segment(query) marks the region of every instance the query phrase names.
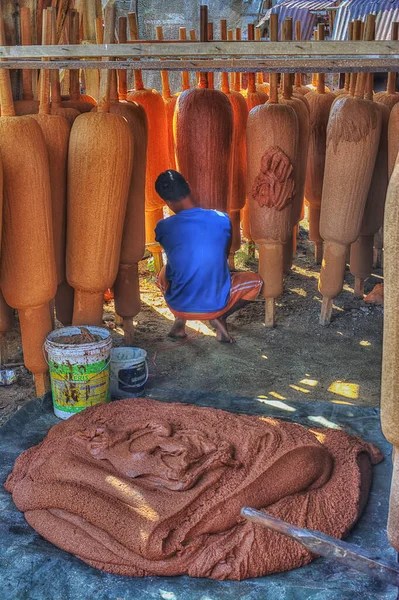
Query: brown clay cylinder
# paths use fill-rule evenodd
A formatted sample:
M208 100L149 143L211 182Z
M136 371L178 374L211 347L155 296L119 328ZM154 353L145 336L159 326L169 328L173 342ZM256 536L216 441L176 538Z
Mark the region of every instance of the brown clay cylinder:
M0 150L2 158L4 177L3 237L0 276L0 284L5 300L8 305L18 309L19 313L25 366L34 373L37 394L42 395L48 390L47 365L42 353L42 348L46 335L52 327L48 303L55 296L57 281L55 264L51 212L51 193L47 149L41 129L37 122L29 116L15 117L9 74L6 69L0 69L0 95L3 115L0 119ZM0 45L5 45L4 24L0 14Z
M373 267L373 256L374 236L382 226L388 182L388 132L389 108L382 103L378 103L377 107L381 114L381 132L375 166L365 207L359 237L351 246L350 261L350 270L355 278L355 295L363 298L364 288L364 280L371 275Z
M389 72L387 80L387 87L386 91L379 92L374 95L374 100L379 103L386 105L391 111L399 101L399 95L396 91L396 72ZM398 40L398 36L399 22L392 22L391 27L391 40Z
M321 323L330 322L332 299L341 292L344 279L345 262L348 246L356 240L360 231L365 206L369 191L379 144L381 129L381 113L374 103L363 99L365 79L361 73L357 81L355 97L342 97L336 100L331 109L327 132L327 148L323 187L320 227L320 233L325 242L323 260L320 277L319 288L323 296Z
M399 548L399 496L398 492L399 482L399 370L398 360L399 354L397 331L399 327L398 294L399 286L399 162L395 167L389 183L385 209L384 234L385 253L384 258L384 325L383 350L381 400L381 423L384 436L395 447L395 455L391 489L388 523L388 537L391 544L398 552Z
M233 125L233 112L230 102L224 93L220 91L207 89L208 79L206 73L201 73L200 78L199 88L187 90L180 95L177 102L174 119L174 133L177 167L190 184L193 198L196 203L203 208L214 209L227 212L231 177ZM207 41L207 6L201 6L201 41Z
M162 259L161 248L155 241L155 226L163 217L163 209L164 203L155 191L155 182L160 173L172 167L170 160L169 151L167 119L165 104L161 95L154 89L146 89L143 83L141 70L134 70L134 89L128 91L127 100L140 104L145 110L148 121L148 146L146 178L146 243L153 254L156 270L160 270L162 266ZM128 18L130 30L130 37L132 40L137 30L135 13L129 13Z
M42 68L40 76L40 103L38 115L32 115L39 125L42 131L48 154L50 177L53 232L56 267L57 271L57 280L59 285L65 278L66 223L66 197L67 175L67 163L68 145L71 126L64 117L50 114L50 87L49 83L50 71ZM43 12L43 16L46 21L43 25L42 32L48 38L43 40L43 44L49 45L51 38L51 24L52 10L55 14L55 9L48 9Z
M395 165L399 150L399 106L395 105L392 109L390 113L389 123L388 128L388 176L390 179Z
M227 97L230 102L233 112L232 164L230 188L228 203L228 211L232 224L232 241L230 253L230 266L234 267L234 253L241 247L240 218L240 210L244 208L246 199L246 127L248 115L247 103L241 94L230 90L228 73L222 73L221 78L221 90ZM220 24L222 41L227 40L227 26L226 21L221 21Z
M97 103L95 99L88 95L81 95L80 90L80 80L79 69L70 69L70 99L61 102L62 107L76 109L81 113L86 112L90 112ZM71 45L79 44L80 35L79 32L79 13L74 9L70 9L70 29L69 36Z
M295 176L297 172L296 166L299 131L298 118L292 106L278 104L277 77L271 77L270 98L268 103L254 108L248 116L247 135L248 196L251 232L252 238L259 244L259 272L264 282L262 292L266 300L266 325L274 327L274 300L283 292L283 247L290 239L294 224L293 209L295 197ZM272 15L271 22L272 33L277 34L278 26L277 15Z
M75 121L71 131L68 160L68 216L67 239L67 278L69 283L75 290L73 324L82 325L97 325L102 323L103 293L113 285L117 275L127 201L132 171L133 155L133 144L130 127L124 117L108 112L110 107L109 96L110 73L102 69L100 80L100 94L98 112L83 113ZM115 24L115 5L108 4L105 8L105 43L112 43Z
M33 73L36 72L29 69L22 70L22 89L23 99L15 102L14 105L16 115L25 115L38 113L39 107L39 101L34 99L33 90ZM20 20L21 42L22 46L27 46L32 45L32 16L30 8L24 7L20 7Z
M168 138L169 158L170 168L175 169L176 165L173 134L173 120L177 97L171 94L169 82L169 76L168 71L161 71L162 91L162 97L165 104ZM162 26L156 26L156 39L159 41L163 40Z
M335 99L334 93L326 92L324 82L324 74L319 74L317 90L309 93L306 98L309 104L310 112L310 130L308 155L306 168L305 191L305 195L306 199L309 204L309 237L315 246L315 262L320 264L322 256L322 245L323 241L320 235L319 226L324 173L326 152L326 141L327 127L331 106ZM319 33L319 38L324 39L324 25L323 28Z

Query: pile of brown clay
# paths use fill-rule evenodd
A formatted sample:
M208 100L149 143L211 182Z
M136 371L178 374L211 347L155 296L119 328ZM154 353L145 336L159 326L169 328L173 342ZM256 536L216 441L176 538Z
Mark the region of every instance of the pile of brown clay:
M357 520L367 500L371 479L371 465L382 461L378 448L340 430L324 429L308 430L300 425L258 416L240 416L217 410L173 403L169 404L143 399L134 399L93 407L52 428L42 443L26 451L18 458L5 486L30 525L46 539L89 564L107 572L130 576L173 575L239 580L297 568L310 562L313 558L300 544L242 519L239 510L246 504L300 526L318 530L338 538L345 536Z
M53 339L54 343L73 345L78 345L91 343L100 341L102 339L100 335L94 334L90 332L87 328L82 326L78 329L80 329L80 334L65 335L61 335Z

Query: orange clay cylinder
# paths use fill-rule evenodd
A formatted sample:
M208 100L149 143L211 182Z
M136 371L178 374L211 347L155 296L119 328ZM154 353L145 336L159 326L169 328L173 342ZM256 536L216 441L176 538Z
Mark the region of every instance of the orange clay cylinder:
M330 321L333 298L342 291L348 246L356 240L360 232L365 207L373 174L381 133L381 113L373 102L363 99L366 77L361 73L358 78L354 97L343 97L336 99L331 109L327 133L327 146L320 223L320 233L325 243L319 286L323 301L320 323L324 325ZM367 19L366 32L373 30L375 16L369 15Z
M155 190L155 182L160 173L172 167L169 154L168 125L165 103L161 95L154 89L146 89L143 83L141 70L134 70L134 90L128 90L127 100L140 104L145 110L148 121L148 145L146 179L146 242L154 257L155 268L158 272L162 266L162 260L161 247L155 241L155 229L157 222L163 219L163 209L164 203ZM135 13L129 13L130 36L133 40L133 32L137 30Z
M30 69L22 70L22 100L19 100L14 103L15 114L20 116L30 114L37 114L39 109L39 104L38 100L35 100L33 94L33 75L34 71ZM22 46L28 46L32 45L32 14L30 9L26 7L20 7L20 20L21 42Z
M247 192L249 208L251 236L259 246L259 273L264 281L262 292L266 300L265 313L265 324L273 327L275 323L275 300L283 291L283 247L291 238L294 225L297 165L299 136L299 128L297 115L294 109L289 105L278 104L277 74L271 74L270 79L270 98L267 104L256 107L249 113L247 127L247 149L248 187ZM278 15L271 15L271 38L276 39L278 28Z
M148 131L147 118L144 108L139 104L126 101L127 90L125 77L119 78L119 91L116 90L116 78L112 73L110 99L110 112L125 118L131 130L133 145L133 167L128 196L126 214L124 224L121 249L119 261L118 274L114 286L115 311L123 320L124 335L127 344L132 344L132 319L141 309L138 270L138 263L143 257L145 249L145 186ZM126 43L126 22L122 16L119 20L119 43Z
M161 71L162 91L162 97L165 104L166 115L168 136L169 160L170 164L170 168L175 169L176 167L173 133L173 120L177 97L171 94L169 82L169 76L168 71ZM162 26L156 26L156 39L160 41L163 40Z
M174 117L174 132L177 167L190 184L193 198L196 203L203 208L214 209L227 213L231 178L233 125L233 112L230 102L224 93L220 91L207 89L208 82L207 73L201 72L199 88L187 90L179 96ZM201 6L201 41L207 41L207 6Z
M68 217L67 240L67 277L69 284L75 289L73 324L80 325L100 325L102 321L103 297L105 290L112 287L117 275L127 201L132 171L133 155L133 141L129 125L124 117L109 112L110 105L109 96L110 73L102 69L100 79L100 93L98 113L83 113L76 119L71 132L68 161ZM105 9L105 43L112 43L115 23L115 5L108 4Z
M5 301L8 305L18 309L20 322L25 367L35 374L36 392L41 397L48 389L48 367L41 351L46 335L52 328L48 302L54 298L57 285L51 214L51 191L47 149L41 129L35 120L27 116L15 117L8 69L0 69L0 86L2 113L0 120L0 147L4 176L3 233L0 282ZM0 44L5 46L4 24L0 15Z
M230 186L230 191L228 203L228 211L232 224L232 242L229 260L230 267L234 269L234 255L241 245L240 220L240 210L244 208L246 199L246 127L248 115L247 103L241 94L230 90L228 73L222 73L221 78L221 91L226 95L230 102L233 112L232 165L232 170ZM225 20L220 22L221 37L222 41L227 39L227 25Z
M50 177L52 218L55 256L58 284L62 283L65 278L66 221L66 198L67 176L67 163L68 145L71 126L66 119L61 116L50 114L50 87L49 83L50 71L42 68L40 76L40 103L38 115L32 115L39 125L42 131L48 154ZM43 35L43 44L50 45L51 37L51 18L56 9L48 9L43 12L43 25L42 29Z
M383 222L384 211L388 182L388 132L389 108L382 103L378 103L377 107L381 114L381 132L375 166L366 203L359 238L351 245L350 260L350 270L355 278L354 292L355 296L363 297L364 291L364 280L371 275L373 267L373 259L374 237L382 226Z
M97 103L93 97L86 95L81 95L80 90L80 76L79 69L70 69L70 99L62 101L61 106L65 108L72 108L79 111L81 113L86 112L90 112ZM69 37L71 45L79 44L79 13L74 9L70 9L70 28Z
M324 174L326 151L326 138L328 121L331 107L336 97L330 92L326 92L325 87L324 74L319 74L317 90L306 95L310 110L310 131L308 157L306 169L305 190L305 196L309 206L309 238L314 243L315 251L315 259L316 263L320 263L322 258L322 247L323 241L320 235L319 228L320 214ZM324 39L324 26L319 27L319 40Z
M384 236L385 253L384 262L384 327L382 373L381 400L381 423L384 436L394 447L394 462L391 487L387 531L390 544L399 552L399 426L399 368L398 359L399 355L398 338L397 334L399 326L398 295L399 285L399 165L397 162L389 183L385 209Z

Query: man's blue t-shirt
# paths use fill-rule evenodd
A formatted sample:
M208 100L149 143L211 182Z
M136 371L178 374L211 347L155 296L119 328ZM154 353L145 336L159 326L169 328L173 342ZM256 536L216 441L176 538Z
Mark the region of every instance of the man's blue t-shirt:
M177 312L204 313L219 311L227 305L229 298L231 282L227 259L227 252L231 237L231 223L227 214L213 210L198 208L190 208L157 223L155 231L157 240L165 250L168 261L166 269L166 276L169 283L165 298L169 306Z

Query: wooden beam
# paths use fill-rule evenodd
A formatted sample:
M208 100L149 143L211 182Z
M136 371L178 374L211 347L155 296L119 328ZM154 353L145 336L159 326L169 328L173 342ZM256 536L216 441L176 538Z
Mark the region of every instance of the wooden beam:
M175 41L136 41L130 43L114 45L99 45L93 44L75 45L39 46L0 46L0 58L100 58L107 56L114 58L168 58L184 56L186 57L231 58L250 57L254 58L289 57L293 58L297 57L306 58L319 57L331 58L335 57L358 58L363 57L374 58L389 57L399 59L399 41L377 41L369 42L355 41L317 42L313 41L299 42L281 42L215 41L209 42Z
M315 56L311 58L291 57L282 57L253 59L197 60L190 59L172 60L167 59L161 62L157 59L106 61L98 62L94 60L53 60L44 63L39 60L25 59L10 59L1 63L1 68L18 69L136 69L147 71L156 71L163 70L167 71L220 72L244 72L265 71L273 73L296 72L306 73L319 72L327 73L362 72L376 72L399 71L399 56L389 57L385 56L373 58L347 57L335 57L335 58Z

